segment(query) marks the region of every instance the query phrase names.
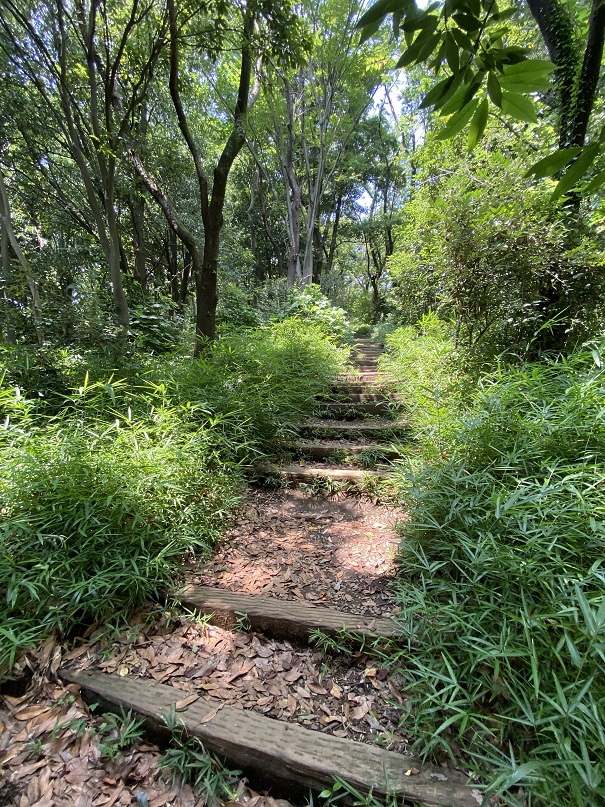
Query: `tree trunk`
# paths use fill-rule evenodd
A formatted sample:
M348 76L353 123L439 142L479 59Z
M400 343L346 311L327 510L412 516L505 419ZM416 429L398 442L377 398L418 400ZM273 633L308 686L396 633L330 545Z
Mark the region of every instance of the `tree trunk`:
M30 291L32 307L32 317L37 339L39 346L44 346L44 333L41 318L41 305L37 283L26 258L21 249L13 229L10 204L3 176L0 171L0 222L2 226L2 236L14 253L22 268ZM5 252L10 262L8 250L3 250L3 266Z
M13 325L13 304L11 298L11 265L10 261L8 231L3 219L0 219L0 248L2 263L3 287L3 300L5 313L6 331L6 339L9 344L15 344L16 340L15 331Z
M133 244L134 262L133 271L135 280L139 283L143 290L146 290L147 284L146 259L146 254L144 242L144 219L145 201L140 192L136 196L130 203L133 234ZM137 182L137 186L141 183Z

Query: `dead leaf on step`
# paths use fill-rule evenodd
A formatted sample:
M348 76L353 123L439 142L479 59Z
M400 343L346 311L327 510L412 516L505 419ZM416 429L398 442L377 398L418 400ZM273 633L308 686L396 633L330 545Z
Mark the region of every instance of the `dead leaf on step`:
M175 711L182 711L186 709L190 705L199 699L200 695L191 695L180 700L175 703Z
M204 724L210 722L218 713L224 706L224 703L221 703L215 707L206 715L199 721L200 724Z
M406 777L407 776L411 776L418 775L421 771L417 768L414 767L409 769L405 772Z

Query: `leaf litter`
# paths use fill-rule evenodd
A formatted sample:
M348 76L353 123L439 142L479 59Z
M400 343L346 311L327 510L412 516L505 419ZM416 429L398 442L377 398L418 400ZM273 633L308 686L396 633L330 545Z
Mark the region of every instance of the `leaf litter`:
M98 730L103 718L92 714L75 685L58 684L55 676L61 664L79 669L95 668L108 673L151 678L184 691L176 707L182 710L199 698L219 698L222 703L302 725L308 728L406 753L410 741L399 726L405 696L401 679L362 653L336 656L284 641L273 641L261 635L230 631L181 617L175 626L170 613L146 611L135 616L129 628L111 646L101 640L102 632L94 626L68 651L50 639L39 651L24 657L35 678L23 698L0 697L0 802L7 807L105 807L140 804L136 797L145 794L150 807L199 807L206 802L187 785L177 790L163 780L156 768L162 754L156 746L142 742L116 760L102 759ZM182 569L187 582L207 584L251 594L267 594L277 598L331 606L357 614L387 617L397 612L392 589L395 577L396 539L392 524L401 513L361 498L325 499L295 490L269 492L250 489L243 511L212 560L202 568L189 564ZM252 807L288 807L288 802L252 792L242 779L236 801ZM17 673L23 669L23 659L18 662Z
M201 568L191 565L183 569L187 583L210 585L247 594L267 594L275 598L334 607L354 614L389 617L397 612L394 590L396 571L396 551L399 540L394 529L395 520L403 518L402 512L390 506L375 504L365 497L346 496L340 500L311 495L298 489L271 492L250 489L242 508L241 515L212 559Z

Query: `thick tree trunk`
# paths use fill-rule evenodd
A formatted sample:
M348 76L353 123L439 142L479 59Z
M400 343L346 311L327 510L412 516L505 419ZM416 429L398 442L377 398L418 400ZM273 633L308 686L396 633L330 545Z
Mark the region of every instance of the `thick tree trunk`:
M220 249L220 225L212 231L206 232L206 236L203 257L201 265L197 271L195 266L193 267L196 280L196 355L200 352L206 340L212 341L215 337L216 331L216 310L218 299L217 289L218 267L218 261Z

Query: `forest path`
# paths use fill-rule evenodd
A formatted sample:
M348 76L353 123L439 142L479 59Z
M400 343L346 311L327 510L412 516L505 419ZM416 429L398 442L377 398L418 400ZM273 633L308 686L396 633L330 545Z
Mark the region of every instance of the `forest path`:
M189 732L250 775L285 785L330 787L338 775L360 790L381 796L395 791L421 805L475 805L481 802L461 774L447 767L432 768L407 755L409 738L400 726L405 702L402 674L388 665L388 643L399 635L394 594L396 537L394 522L403 514L376 499L375 478L389 472L383 461L399 452L405 426L398 421L399 405L383 388L377 369L380 346L358 341L353 351L358 371L338 381L329 399L319 405L320 416L303 425L304 447L297 440L287 448L307 458L262 469L264 473L302 484L298 488L250 489L235 524L211 561L184 569L185 582L176 598L194 613L171 624L165 614L153 624L142 616L112 648L90 646L60 671L64 680L81 686L86 698L136 711L157 723L163 710L177 709ZM370 478L373 498L350 490L350 484L367 485ZM381 460L381 468L358 467L361 454L366 466ZM318 480L329 495L316 495Z

